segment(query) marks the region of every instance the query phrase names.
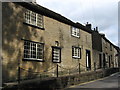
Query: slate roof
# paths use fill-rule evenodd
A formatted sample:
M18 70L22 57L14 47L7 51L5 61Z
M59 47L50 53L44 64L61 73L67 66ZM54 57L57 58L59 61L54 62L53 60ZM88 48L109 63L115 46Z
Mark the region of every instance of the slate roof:
M43 15L54 19L63 23L67 24L71 26L73 26L77 28L81 29L91 34L93 33L91 32L95 32L94 31L79 23L78 22L76 23L65 17L60 14L59 14L55 12L40 5L35 3L25 2L14 2L22 6L35 12ZM116 48L118 49L117 46L116 46L109 41L105 36L101 35L105 40L111 44Z

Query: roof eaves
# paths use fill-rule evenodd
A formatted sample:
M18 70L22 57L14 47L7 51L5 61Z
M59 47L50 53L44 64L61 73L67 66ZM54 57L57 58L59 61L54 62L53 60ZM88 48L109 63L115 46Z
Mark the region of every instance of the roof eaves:
M74 22L68 19L60 14L57 13L42 6L37 4L35 4L28 2L18 2L16 3L28 9L33 10L33 11L41 14L54 19L69 25L76 27L85 31L89 33L92 33L92 30L90 30L81 24L74 23Z

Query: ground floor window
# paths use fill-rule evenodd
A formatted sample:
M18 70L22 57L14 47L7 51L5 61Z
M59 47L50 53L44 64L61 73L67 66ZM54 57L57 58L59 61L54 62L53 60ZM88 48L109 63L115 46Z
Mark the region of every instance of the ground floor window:
M36 42L25 40L24 41L24 59L29 60L38 60L43 61L43 54L44 48L44 44Z
M77 47L74 47L73 45L72 50L72 57L75 58L80 59L81 57L81 48Z
M60 63L61 61L61 48L60 47L52 46L52 61L56 63Z

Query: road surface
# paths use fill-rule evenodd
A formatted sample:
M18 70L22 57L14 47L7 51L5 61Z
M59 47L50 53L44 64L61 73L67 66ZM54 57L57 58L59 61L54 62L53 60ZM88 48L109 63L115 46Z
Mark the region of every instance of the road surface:
M89 82L78 85L72 86L64 90L120 90L120 73L115 73L117 74L112 74L111 76L103 78L104 79L101 79L94 81Z

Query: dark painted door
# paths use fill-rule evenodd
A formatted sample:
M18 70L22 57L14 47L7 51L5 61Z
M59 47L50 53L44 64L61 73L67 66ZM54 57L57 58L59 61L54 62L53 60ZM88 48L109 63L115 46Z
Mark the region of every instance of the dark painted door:
M102 63L101 54L99 54L99 68L103 67L102 66Z
M107 67L106 66L106 60L104 52L103 54L103 68Z

